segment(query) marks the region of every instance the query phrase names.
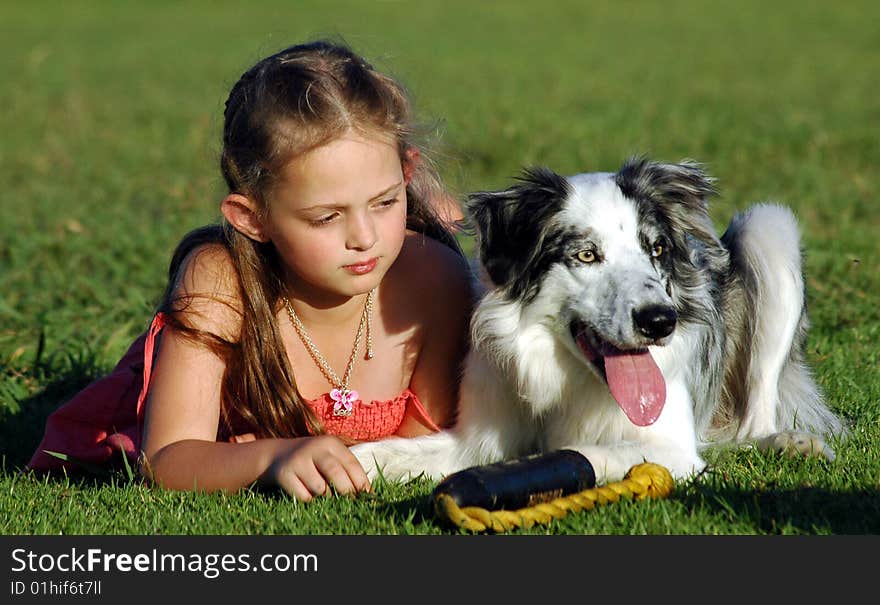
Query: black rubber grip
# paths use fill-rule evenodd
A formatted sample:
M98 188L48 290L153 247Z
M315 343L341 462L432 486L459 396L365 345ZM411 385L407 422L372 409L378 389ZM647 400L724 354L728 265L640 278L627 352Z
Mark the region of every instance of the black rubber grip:
M433 493L433 501L443 494L450 496L459 507L473 506L492 511L502 509L515 510L595 487L595 472L589 460L578 452L571 450L557 450L547 453L537 454L497 463L469 468L450 475L437 485Z

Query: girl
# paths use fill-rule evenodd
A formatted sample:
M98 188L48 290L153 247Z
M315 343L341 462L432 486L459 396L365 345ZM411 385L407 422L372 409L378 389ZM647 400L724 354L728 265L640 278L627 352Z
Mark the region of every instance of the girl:
M345 47L324 41L290 47L255 64L234 86L226 103L221 168L230 192L220 204L224 224L195 230L184 239L173 255L167 289L149 331L135 343L111 375L93 384L49 417L45 436L29 465L33 469L52 469L66 464L47 450L88 462L107 462L117 449L138 460L143 476L169 489L232 490L258 483L277 485L303 502L328 492L351 493L369 489L368 478L346 445L393 435L413 437L450 424L455 411L460 363L467 348L467 327L472 301L470 273L447 223L437 217L461 218L414 142L410 106L402 86Z

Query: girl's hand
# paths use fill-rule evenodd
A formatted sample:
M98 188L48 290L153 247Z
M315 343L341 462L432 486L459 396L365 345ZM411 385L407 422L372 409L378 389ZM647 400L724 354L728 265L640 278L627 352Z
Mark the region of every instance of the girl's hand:
M234 435L229 437L228 441L231 443L246 443L254 441L257 439L256 435L253 433L243 433L245 434Z
M291 440L291 446L275 458L264 475L265 480L277 485L300 501L308 502L315 496L325 495L331 486L338 494L349 494L370 490L370 482L359 462L342 441L332 436L319 436Z

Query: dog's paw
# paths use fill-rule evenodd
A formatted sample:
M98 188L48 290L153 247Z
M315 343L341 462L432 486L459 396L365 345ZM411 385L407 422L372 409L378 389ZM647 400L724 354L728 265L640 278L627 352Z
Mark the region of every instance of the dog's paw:
M694 477L702 472L706 467L706 463L701 457L687 457L683 456L678 458L668 460L665 465L675 480L686 480Z
M656 447L652 448L622 445L615 446L569 446L565 449L575 449L584 455L590 462L594 470L597 485L601 485L621 480L631 468L640 463L648 462L664 466L675 480L684 480L699 474L706 466L705 461L697 454L687 452L675 447Z
M390 482L405 482L419 475L421 471L416 468L420 466L413 458L403 456L395 448L398 438L374 442L366 442L353 445L349 448L361 465L370 481L373 482L380 478Z
M379 475L377 465L375 448L372 443L361 443L350 446L349 448L363 468L370 481L374 481Z
M823 457L832 462L836 456L831 447L827 445L821 437L810 433L795 431L784 431L759 439L756 443L757 447L764 451L778 452L789 455L794 455Z

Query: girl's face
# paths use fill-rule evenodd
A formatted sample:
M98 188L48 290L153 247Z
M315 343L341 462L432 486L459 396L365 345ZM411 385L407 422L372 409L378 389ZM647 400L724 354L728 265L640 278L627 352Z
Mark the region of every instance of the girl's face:
M265 234L271 239L292 277L292 289L297 295L323 298L348 297L367 292L378 285L399 254L406 234L406 181L396 146L380 138L368 138L351 133L295 158L282 170L269 201L269 211L264 224Z

